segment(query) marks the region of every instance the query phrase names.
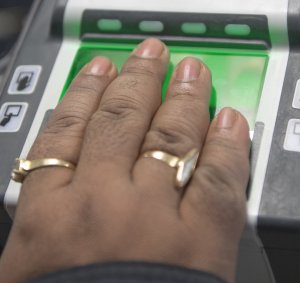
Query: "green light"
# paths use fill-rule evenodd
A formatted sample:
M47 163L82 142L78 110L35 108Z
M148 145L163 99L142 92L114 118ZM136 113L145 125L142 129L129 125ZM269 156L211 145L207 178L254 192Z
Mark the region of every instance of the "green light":
M182 32L186 33L187 34L203 34L205 33L207 29L205 24L201 23L197 23L187 22L188 23L183 23L181 27Z
M164 98L170 78L175 67L184 57L191 56L195 57L203 61L210 69L212 73L212 83L213 85L210 106L211 117L222 108L227 106L235 108L245 115L249 123L251 131L253 130L265 75L266 68L268 60L268 55L266 51L218 48L205 48L186 46L168 46L170 51L170 63L162 91ZM72 67L62 95L64 94L71 81L82 67L95 56L105 56L111 59L116 65L119 70L127 59L130 53L136 46L135 44L115 43L83 43L75 59Z
M102 19L97 22L97 24L98 28L102 31L117 31L121 30L122 26L122 24L120 20L116 19Z
M162 32L164 28L164 26L162 22L158 21L143 21L139 23L139 29L144 32Z
M251 30L249 26L245 24L227 24L225 27L225 32L227 35L240 36L246 36L250 34Z

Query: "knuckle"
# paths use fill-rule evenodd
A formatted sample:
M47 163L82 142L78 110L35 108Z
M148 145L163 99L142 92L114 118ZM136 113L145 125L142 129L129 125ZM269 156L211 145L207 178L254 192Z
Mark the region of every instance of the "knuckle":
M135 92L139 85L139 81L136 77L132 76L124 76L116 79L113 85L115 86L115 89L119 89L132 91Z
M159 79L158 72L154 70L149 61L138 60L134 60L136 61L132 64L128 64L124 66L122 71L122 75L133 75L139 77L141 76L146 77L155 80Z
M206 109L208 106L208 101L210 96L211 90L211 77L209 69L204 65L201 68L200 76L197 79L186 82L182 82L181 80L174 80L171 85L168 91L168 96L174 100L176 99L194 103L197 103L197 106L202 107L202 109Z
M164 151L167 147L169 151L174 151L173 153L182 155L186 153L186 149L196 145L193 137L194 133L187 123L177 121L172 122L168 121L168 125L162 126L163 125L154 127L148 132L144 149L145 151L153 149L153 144L157 148Z
M85 109L81 109L80 107L75 107L77 108L69 109L65 109L65 110L55 114L53 118L50 121L43 133L46 134L57 134L63 132L67 129L69 132L76 131L74 132L79 132L85 126L88 121L88 118L86 114Z
M91 86L87 87L81 86L74 86L69 88L68 93L69 96L74 96L83 95L83 94L87 96L95 96L99 95L99 90L95 89Z
M179 83L174 83L168 92L167 98L169 103L174 103L177 107L179 113L181 117L183 115L187 117L187 118L192 117L197 117L202 116L200 117L207 120L207 124L209 121L209 109L208 105L209 103L208 98L209 100L209 94L203 94L203 87L201 92L199 90L198 83L189 83L185 84Z
M83 132L87 124L88 118L85 114L85 110L80 110L80 108L76 108L75 107L76 111L72 110L60 111L54 114L51 118L47 126L37 138L31 149L29 153L29 158L38 158L48 156L57 156L58 158L67 159L75 163L73 150L77 148L81 144L83 136Z
M99 91L100 87L101 89L102 82L100 78L92 75L84 74L80 74L70 86L68 90L68 94L77 94L98 95Z
M173 99L183 99L184 101L195 100L200 100L201 97L195 94L197 92L194 85L190 83L184 83L184 84L180 82L178 83L179 82L175 83L170 94Z
M115 97L115 99L122 100L121 102L130 103L135 106L138 102L139 106L143 106L148 108L148 106L153 104L153 95L149 95L155 93L159 94L161 91L161 84L158 80L154 81L155 80L150 80L144 77L133 75L126 75L122 74L124 75L118 77L109 87L107 91L110 97Z
M178 132L180 131L171 128L167 128L157 127L156 128L150 131L148 135L150 138L155 140L163 142L169 144L180 144L184 142L185 137Z
M215 136L214 138L208 139L207 138L206 145L209 149L210 148L218 149L226 154L228 154L227 153L231 155L231 154L239 151L239 149L236 143L224 136Z
M133 98L135 97L126 96L128 95L125 95L121 96L108 99L101 105L99 111L97 111L94 115L92 119L97 119L95 120L104 119L113 120L117 121L121 120L125 118L127 119L134 115L135 114L141 112L144 107L143 103L139 100Z

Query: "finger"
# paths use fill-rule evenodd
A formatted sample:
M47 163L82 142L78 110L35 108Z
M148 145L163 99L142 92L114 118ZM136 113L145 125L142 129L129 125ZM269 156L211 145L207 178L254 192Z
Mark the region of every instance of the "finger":
M64 98L54 111L46 128L43 132L37 139L31 149L27 159L32 160L46 158L57 158L77 164L84 134L88 121L97 108L102 94L107 86L117 75L117 71L113 64L107 58L101 57L96 57L93 61L82 69L70 86ZM74 171L69 169L61 167L49 167L33 171L27 176L23 185L23 189L33 190L42 188L55 188L67 184L72 178Z
M105 91L98 110L94 114L88 126L80 161L82 174L88 174L91 179L93 175L99 182L99 174L105 166L107 170L107 162L115 168L110 171L120 176L122 171L129 177L129 173L139 153L142 142L154 114L161 102L161 88L165 73L167 69L169 56L168 51L164 44L158 40L154 39L147 39L137 47L124 65L120 74ZM101 178L111 177L102 175Z
M245 198L246 190L249 174L249 151L250 147L249 128L246 119L236 111L230 108L224 108L214 120L209 130L204 148L200 159L198 168L194 174L190 185L182 201L182 205L183 214L188 216L188 221L201 223L200 219L207 219L211 226L218 227L218 229L226 229L228 234L236 238L241 232L245 218Z
M211 89L211 77L209 69L197 59L191 58L185 58L178 66L173 75L169 86L165 103L159 109L154 118L150 129L146 137L142 150L142 152L157 150L163 151L173 155L180 156L184 155L193 148L201 149L207 130L209 123L209 117L208 106ZM140 158L135 168L135 178L142 183L146 183L152 186L151 190L146 190L154 194L163 194L167 199L172 201L172 196L178 200L179 194L169 194L174 191L176 169L172 168L163 162L152 158Z

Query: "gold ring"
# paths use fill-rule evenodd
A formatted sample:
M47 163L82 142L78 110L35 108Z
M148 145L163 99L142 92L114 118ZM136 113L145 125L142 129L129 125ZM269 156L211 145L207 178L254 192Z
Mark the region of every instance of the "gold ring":
M55 167L53 166L63 167L71 169L75 169L75 165L69 162L62 160L54 158L49 158L34 160L28 160L16 158L14 166L11 174L11 178L16 182L22 183L27 175L32 171L38 169L46 167Z
M199 155L199 150L197 149L191 149L187 154L182 157L181 158L162 151L149 151L145 152L142 156L145 157L149 157L162 161L171 167L176 168L177 168L177 170L175 182L175 186L178 188L183 188L188 182L194 173Z

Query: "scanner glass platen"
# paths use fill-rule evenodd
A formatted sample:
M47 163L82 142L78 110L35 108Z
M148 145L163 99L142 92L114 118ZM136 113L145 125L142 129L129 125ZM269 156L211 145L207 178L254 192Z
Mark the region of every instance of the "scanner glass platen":
M184 57L191 56L195 57L203 61L210 69L212 73L212 92L210 106L210 113L212 118L222 108L227 106L232 107L240 111L247 119L250 126L250 130L253 131L258 108L268 60L268 56L266 51L250 50L242 49L206 48L187 46L182 46L168 45L170 52L170 63L168 72L163 86L162 97L164 98L169 80L175 67ZM83 66L89 62L94 56L105 56L111 59L120 71L123 64L129 56L131 52L136 46L135 44L119 43L83 43L77 54L70 71L62 96L63 96L69 85L72 80Z

